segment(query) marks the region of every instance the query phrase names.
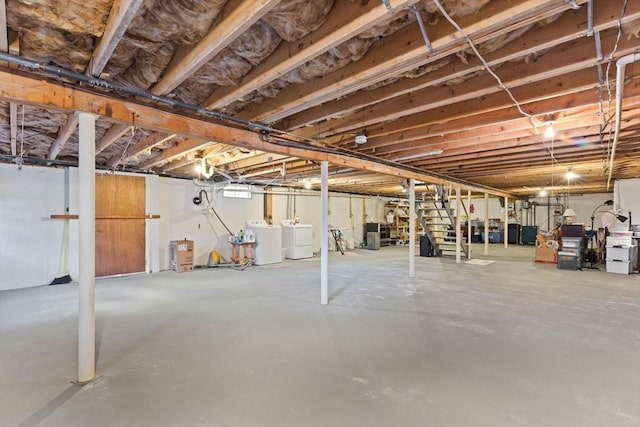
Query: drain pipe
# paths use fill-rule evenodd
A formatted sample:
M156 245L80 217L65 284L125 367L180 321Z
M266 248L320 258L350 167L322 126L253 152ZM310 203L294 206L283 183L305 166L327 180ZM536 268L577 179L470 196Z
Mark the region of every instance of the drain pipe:
M635 53L624 56L618 59L616 63L617 67L616 86L616 119L614 139L611 151L609 169L607 183L607 191L609 188L613 170L615 154L620 132L621 125L622 103L624 84L625 66L634 62L640 60L640 53Z

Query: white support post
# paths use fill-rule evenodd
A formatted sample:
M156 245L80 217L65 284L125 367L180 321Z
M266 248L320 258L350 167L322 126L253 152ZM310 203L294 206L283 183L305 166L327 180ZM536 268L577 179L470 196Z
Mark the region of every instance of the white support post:
M488 204L489 202L488 193L485 193L485 198L484 221L484 255L488 255L489 241L489 211Z
M461 215L461 194L459 185L456 189L456 226L455 230L456 234L455 238L456 246L456 263L461 263L461 235L460 237L461 231L460 221Z
M509 201L508 197L505 196L504 207L504 226L503 228L504 248L508 248L508 207Z
M415 275L415 226L416 222L415 199L415 181L412 177L409 181L409 277L414 279Z
M468 259L471 259L471 241L472 235L471 214L471 192L469 189L467 192L468 205L467 208L468 209L467 228L467 241L468 255Z
M95 365L95 120L95 116L87 113L80 113L79 118L79 241L79 304L78 327L78 383L85 383L94 379L96 374Z
M322 243L321 248L321 305L328 305L328 221L328 161L322 161L321 164L321 240Z

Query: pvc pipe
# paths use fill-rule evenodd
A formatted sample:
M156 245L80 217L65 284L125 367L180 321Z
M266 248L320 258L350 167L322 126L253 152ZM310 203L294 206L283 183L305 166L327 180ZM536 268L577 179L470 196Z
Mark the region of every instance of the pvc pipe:
M321 240L322 243L321 248L321 305L328 305L328 161L322 161L321 164Z
M612 145L607 183L607 190L609 189L613 171L615 154L620 132L621 124L622 106L622 102L624 86L624 82L625 66L631 63L640 60L640 53L633 53L619 58L616 63L617 67L616 86L616 118L614 140Z
M409 179L409 277L414 279L415 275L415 226L416 222L415 199L415 179Z
M456 189L456 221L455 230L456 234L455 238L456 246L456 263L461 263L461 246L460 248L461 242L460 234L461 232L460 221L461 203L460 188L459 185Z
M86 113L79 113L79 264L79 303L78 326L78 382L83 383L90 381L95 377L95 222L95 126L96 116Z
M488 193L484 193L485 199L485 203L484 226L484 255L488 255L489 241L489 220L488 215L489 217L488 201L489 203Z

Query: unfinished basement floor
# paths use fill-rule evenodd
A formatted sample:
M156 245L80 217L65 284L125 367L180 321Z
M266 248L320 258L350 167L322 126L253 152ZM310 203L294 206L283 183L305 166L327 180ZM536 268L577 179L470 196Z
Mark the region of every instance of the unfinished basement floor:
M316 258L236 271L222 267L179 274L172 272L97 280L97 368L100 378L82 388L71 383L77 376L77 284L0 292L0 426L18 426L475 426L635 426L640 426L640 275L616 275L594 270L565 271L548 264L535 264L532 247L511 247L507 254L502 247L491 245L491 265L457 264L450 258L416 258L416 279L408 279L408 248L390 246L379 251L356 250L346 256L330 252L330 306L319 305L320 261ZM481 244L473 252L482 254Z

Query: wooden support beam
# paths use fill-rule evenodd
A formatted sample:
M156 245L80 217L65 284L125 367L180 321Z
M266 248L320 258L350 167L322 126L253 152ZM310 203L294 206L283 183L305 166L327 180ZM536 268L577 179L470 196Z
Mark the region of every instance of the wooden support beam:
M239 85L220 88L214 91L203 104L209 108L221 108L245 96L255 90L270 83L281 76L368 29L389 18L389 13L383 2L373 1L368 2L336 1L333 6L326 21L319 29L294 42L282 42L278 48L262 63L254 68L244 77ZM390 4L395 11L418 2L416 0L389 0Z
M485 75L454 86L446 86L417 90L408 94L381 102L367 108L361 113L356 113L343 118L331 121L330 132L335 133L342 133L374 124L451 105L457 103L480 100L484 103L490 103L492 99L504 97L503 90L493 76ZM502 81L512 92L517 100L527 102L525 98L535 93L534 87L539 88L538 97L549 87L549 82L553 81L557 85L552 90L557 90L562 87L557 82L564 81L575 83L574 76L580 75L593 86L595 71L591 68L597 64L596 52L593 48L593 40L585 38L558 46L540 57L532 63L521 62L496 71L500 76ZM637 50L637 40L625 39L617 40L617 32L610 32L602 39L603 51L610 52L618 42L617 54L623 56Z
M60 128L56 139L53 143L50 149L48 156L48 160L55 160L59 153L63 148L66 143L77 127L79 122L79 115L74 112L71 113L64 126Z
M467 109L469 102L452 105L446 108L437 109L428 115L422 114L416 114L404 117L386 125L386 123L367 129L373 135L399 134L414 129L420 128L428 130L428 134L435 134L456 131L472 130L487 124L488 117L491 123L519 119L523 117L516 107L510 106L501 110L478 114L476 110ZM559 98L545 99L528 103L524 106L525 112L535 116L561 112L588 106L592 106L597 103L597 92L594 88L566 94ZM633 79L625 87L625 102L628 97L640 95L640 79ZM506 98L498 101L503 105L510 105ZM451 123L454 118L460 119L455 123ZM481 111L486 111L479 102ZM560 90L560 95L567 92Z
M169 93L214 57L280 2L280 0L253 0L242 2L229 12L227 16L220 22L213 26L209 33L199 42L194 46L180 48L163 74L163 78L151 89L152 93L159 95Z
M132 125L120 123L112 125L102 137L96 144L96 154L97 154L103 151L120 138L126 133L132 129Z
M110 167L114 167L121 161L126 162L127 159L134 157L145 151L169 141L176 137L178 135L169 133L155 132L138 141L132 146L130 146L124 156L120 153L115 155L109 160L108 165Z
M341 154L327 153L304 148L287 146L265 140L260 134L194 118L119 99L63 85L59 83L0 70L0 80L4 82L0 89L0 100L23 103L58 110L69 111L74 110L97 114L117 123L115 126L128 127L135 118L136 125L152 130L183 135L191 138L217 142L252 149L295 157L319 161L326 160L337 165L376 172L399 177L415 179L435 183L456 182L473 191L477 187L474 183L460 182L456 179L423 172L416 172L366 159L357 158ZM192 146L171 150L166 156L179 155L194 148L198 144L194 142ZM158 161L152 159L146 167L151 167L168 159L164 157ZM503 195L502 191L495 189L486 189L490 194ZM481 185L477 191L486 190Z
M99 78L101 74L134 17L144 0L114 0L103 34L98 43L93 53L86 73Z
M492 139L501 134L514 134L518 132L534 132L530 119L523 117L501 120L496 121L494 112L478 115L485 118L484 124L470 129L457 130L451 124L448 128L440 127L436 133L431 129L430 125L379 137L370 138L363 152L380 154L396 152L402 149L410 154L409 150L423 148L427 145L434 144L448 144L458 141L468 141L476 139L480 142L488 137ZM586 107L563 110L558 119L562 126L569 126L572 122L584 120L590 124L593 116L598 114L598 104L590 104Z
M281 125L283 129L291 130L335 116L339 117L350 111L426 88L441 85L449 81L458 79L466 75L484 70L484 66L476 56L470 56L467 63L454 61L439 69L416 78L405 78L395 83L372 90L365 91L311 108L286 118ZM528 55L536 54L586 35L587 25L583 10L571 10L566 12L557 20L545 26L543 31L531 31L498 50L485 55L485 59L492 68L508 62L520 59ZM606 37L609 32L604 31L610 28L614 29L616 37L619 15L624 0L613 0L609 2L599 2L594 5L597 13L594 17L594 28ZM622 20L626 23L640 18L640 4L629 5ZM318 130L311 128L304 128L297 131L300 135L310 137ZM593 39L584 37L585 43L591 44L585 52L594 52Z
M157 214L147 214L143 215L110 215L106 216L102 215L102 216L98 215L95 217L97 220L112 219L159 219L161 215ZM50 217L52 219L79 219L79 215L75 214L51 214Z
M417 26L408 26L383 39L380 43L372 47L363 58L329 74L301 85L293 85L281 91L276 97L265 100L258 106L250 107L241 114L241 118L267 122L274 122L314 105L332 100L414 68L420 64L454 53L467 43L449 24L443 20L429 29L433 51L425 61L426 48L420 32ZM482 9L482 13L471 17L461 18L459 22L466 33L478 43L485 41L532 23L528 17L534 17L538 20L545 16L556 14L566 9L568 5L549 0L498 0L490 3Z
M158 155L139 165L140 169L146 170L163 163L170 161L187 154L204 148L212 144L214 142L195 138L190 138L186 140L180 141L173 147L165 149Z

